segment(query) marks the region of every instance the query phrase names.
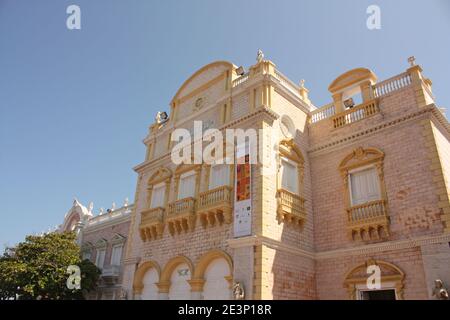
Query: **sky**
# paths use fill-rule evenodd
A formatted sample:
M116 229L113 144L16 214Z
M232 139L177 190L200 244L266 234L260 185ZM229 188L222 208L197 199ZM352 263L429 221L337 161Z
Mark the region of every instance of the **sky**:
M122 1L116 0L0 0L0 250L23 240L26 235L44 231L62 222L75 197L84 204L93 201L95 213L101 208L110 208L113 200L119 207L127 196L133 202L136 184L136 174L132 168L144 160L145 150L142 142L158 110L169 110L169 102L178 89L189 76L204 65L217 60L224 60L247 67L254 64L257 50L262 49L266 58L272 60L282 72L296 83L304 79L314 105L320 106L332 101L327 86L341 73L357 67L368 67L382 80L403 72L408 68L407 58L413 54L433 83L433 89L438 107L450 107L450 0L419 1L343 0L266 1L262 0L219 1L207 0ZM66 25L68 5L77 4L81 10L81 30L69 30ZM379 5L381 12L381 30L369 30L366 25L368 5Z

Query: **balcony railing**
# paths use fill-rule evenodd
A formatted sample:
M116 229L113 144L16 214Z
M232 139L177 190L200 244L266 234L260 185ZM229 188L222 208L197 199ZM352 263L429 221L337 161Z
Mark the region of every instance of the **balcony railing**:
M118 282L121 270L121 267L117 265L109 265L102 268L101 278L103 282L110 285L115 284Z
M180 215L188 214L192 214L194 213L195 205L195 199L191 197L187 198L186 198L178 200L169 204L168 207L168 218L172 218L177 216Z
M285 222L291 223L295 225L302 226L306 219L305 199L293 193L283 189L280 189L277 196L278 200L278 211L277 209L279 219Z
M103 276L101 277L119 277L120 273L120 266L118 265L109 265L104 267L103 267L101 275Z
M239 77L234 80L233 79L232 86L233 88L238 86L245 82L249 79L249 73L247 73Z
M389 220L386 202L385 200L377 200L350 207L347 209L349 228L353 238L356 236L362 239L378 239L389 235Z
M329 104L324 106L311 112L311 116L310 121L311 123L315 123L328 118L334 116L336 111L333 102Z
M378 83L373 87L374 97L380 97L392 93L390 92L396 91L405 87L409 86L412 82L411 77L409 73L405 72L394 77L390 78Z
M141 225L146 225L155 223L159 223L163 221L163 218L165 209L161 207L155 207L157 208L153 208L142 211L141 216Z
M141 218L140 229L141 237L143 241L160 238L162 235L164 227L164 213L165 209L161 207L155 207L157 208L152 208L141 212Z
M339 113L332 117L333 125L334 128L339 128L344 126L361 120L369 117L379 112L378 99L373 100L369 101L347 110L343 112Z
M173 235L176 233L187 232L194 229L195 225L195 199L192 197L181 199L171 203L168 206L167 218L167 222L169 227L169 232Z
M217 223L222 224L223 222L227 223L231 223L232 217L232 196L233 198L232 189L230 186L225 185L200 193L198 205L197 212L201 219L202 225L205 227L209 225L212 226Z

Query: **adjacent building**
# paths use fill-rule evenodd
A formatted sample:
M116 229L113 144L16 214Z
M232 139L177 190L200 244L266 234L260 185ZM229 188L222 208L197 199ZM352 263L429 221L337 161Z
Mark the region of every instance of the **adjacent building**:
M89 293L88 299L98 300L103 299L107 300L126 299L126 293L122 288L122 280L124 252L128 236L131 214L134 205L129 205L127 199L121 208L116 208L114 203L111 208L105 211L101 208L99 213L94 216L92 202L86 207L75 199L72 208L67 212L63 223L58 230L63 231L75 231L78 236L77 238L81 248L82 259L87 259L93 262L101 270L101 274L97 290Z

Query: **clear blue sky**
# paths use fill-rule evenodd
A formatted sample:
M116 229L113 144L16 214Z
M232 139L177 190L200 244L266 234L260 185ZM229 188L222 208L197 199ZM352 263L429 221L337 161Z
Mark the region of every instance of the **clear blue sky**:
M238 65L248 66L254 63L257 48L263 49L265 56L275 62L280 70L296 82L304 78L314 103L318 106L330 102L327 86L340 73L356 67L369 67L382 79L398 74L407 68L407 57L414 54L433 84L439 107L450 107L450 1L366 1L362 0L346 1L180 1L44 0L38 1L0 0L0 246L17 243L27 234L41 231L60 223L75 197L85 204L92 200L96 211L101 207L109 208L113 200L120 205L126 196L133 202L136 180L132 167L143 160L145 152L142 142L157 110L168 109L168 103L182 82L200 67L215 60L228 60ZM69 31L66 27L66 7L74 3L81 7L82 30ZM366 28L366 8L371 4L380 5L382 30L371 31Z

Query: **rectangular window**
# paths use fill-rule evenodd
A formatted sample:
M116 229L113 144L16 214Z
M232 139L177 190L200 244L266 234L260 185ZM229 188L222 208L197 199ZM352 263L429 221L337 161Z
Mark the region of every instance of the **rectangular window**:
M350 173L351 204L353 206L381 199L379 180L376 168L369 168L366 169Z
M297 195L299 190L298 185L298 174L297 167L296 163L291 161L287 159L282 159L281 164L281 185L282 189L289 191Z
M165 203L164 204L165 192L165 183L160 183L160 184L153 186L151 197L151 203L150 208L164 207Z
M120 266L121 262L122 251L123 245L121 244L119 245L117 245L113 246L112 250L111 261L111 265L118 266Z
M178 199L182 199L190 197L194 197L195 193L195 183L196 177L195 172L192 171L181 175L179 183L178 198Z
M215 165L211 166L211 168L209 180L209 188L210 190L224 185L229 185L230 171L229 165L223 164L219 164L221 165Z
M98 268L103 268L106 252L106 250L105 249L101 249L97 251L96 259L96 263L95 263Z

